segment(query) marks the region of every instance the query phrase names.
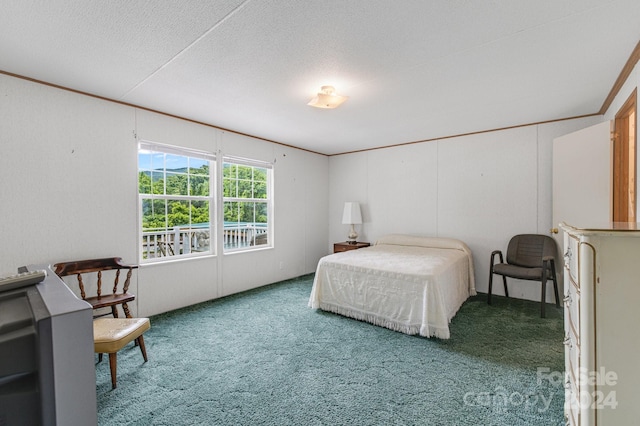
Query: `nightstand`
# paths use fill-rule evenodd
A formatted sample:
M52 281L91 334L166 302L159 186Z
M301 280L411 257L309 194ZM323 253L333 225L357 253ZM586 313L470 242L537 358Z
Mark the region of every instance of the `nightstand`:
M345 251L354 250L370 246L370 243L366 242L357 242L354 244L352 244L348 242L340 242L338 243L334 243L334 253L345 252Z

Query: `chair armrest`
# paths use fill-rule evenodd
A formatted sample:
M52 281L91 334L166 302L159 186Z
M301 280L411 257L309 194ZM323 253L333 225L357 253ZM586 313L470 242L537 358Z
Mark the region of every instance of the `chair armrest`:
M543 267L546 266L550 269L554 269L555 271L555 257L553 256L544 256L542 259L543 263Z
M122 263L122 258L118 257L117 257L113 259L114 262L117 267L125 269L137 269L138 267L138 265L127 265Z
M498 255L500 264L501 263L504 263L503 256L501 250L496 250L491 253L491 266L492 268L495 263L495 256Z
M120 257L114 257L112 258L105 258L84 260L58 263L54 264L55 272L60 277L69 275L73 275L103 271L117 269L137 269L139 265L125 265Z

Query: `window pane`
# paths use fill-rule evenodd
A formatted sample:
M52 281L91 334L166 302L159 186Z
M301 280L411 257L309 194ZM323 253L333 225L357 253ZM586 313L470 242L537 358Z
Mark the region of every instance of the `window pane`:
M199 175L195 176L190 176L190 195L201 196L209 196L209 176L205 175Z
M138 164L139 170L150 170L153 168L152 165L152 153L147 151L144 152L140 151L138 157Z
M210 250L210 229L207 225L206 227L196 227L192 228L191 239L191 250L197 252L205 252Z
M251 202L238 202L239 218L239 222L246 224L253 224L254 220L254 207L255 203Z
M142 232L142 255L143 259L153 258L162 256L163 250L166 252L165 242L167 237L166 208L166 204L164 200L148 199L142 199L143 216L142 221L143 227Z
M252 167L248 166L240 165L236 165L237 171L237 178L240 179L251 180L252 178Z
M191 249L197 252L208 251L210 248L210 234L209 203L208 201L191 201L191 218L192 222L191 227Z
M239 180L237 181L238 189L238 193L237 197L242 198L253 198L252 193L252 182L248 180Z
M231 225L235 223L235 222L239 222L238 203L234 202L224 202L223 207L224 205L224 226Z
M254 168L254 180L257 181L261 181L266 182L267 178L267 169L263 168Z
M191 201L191 222L193 227L199 224L205 224L208 226L210 222L209 211L210 213L209 202L207 201Z
M167 203L167 218L169 227L175 227L190 226L189 201L179 200L169 200Z
M182 156L171 154L166 154L165 159L165 167L167 171L187 172L188 160L187 156Z
M188 195L187 186L187 175L167 172L166 175L166 195Z
M223 196L225 197L229 197L236 198L237 196L237 181L233 179L229 179L225 178L224 180L223 178Z
M142 194L150 194L151 192L151 181L150 172L139 172L139 193Z
M209 174L209 165L208 160L201 159L197 158L189 158L189 173L194 174Z
M268 208L267 203L263 203L259 202L261 203L255 203L255 223L258 224L262 224L266 226L268 222Z
M268 233L266 232L266 228L262 229L256 227L254 236L252 237L251 244L253 246L257 246L264 245L268 244Z
M164 194L164 174L162 171L158 172L159 171L153 171L151 174L151 178L152 188L153 194L157 194L160 195Z
M162 153L153 153L151 156L151 166L150 168L154 170L163 170L164 168L164 154Z
M237 178L237 168L235 165L227 163L223 163L223 177L226 178Z
M165 229L167 225L166 218L166 210L165 201L146 198L142 200L142 224L144 232L152 230Z
M267 197L267 188L266 181L263 181L259 182L254 182L253 198L257 198L266 199Z

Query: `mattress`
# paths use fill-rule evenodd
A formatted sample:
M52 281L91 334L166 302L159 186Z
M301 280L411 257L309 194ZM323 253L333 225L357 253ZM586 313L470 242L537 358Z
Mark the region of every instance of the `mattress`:
M420 237L405 235L388 235L378 240L374 246L325 256L319 261L309 301L310 308L325 310L408 334L450 339L449 323L467 298L476 294L474 278L472 253L464 242L455 239Z

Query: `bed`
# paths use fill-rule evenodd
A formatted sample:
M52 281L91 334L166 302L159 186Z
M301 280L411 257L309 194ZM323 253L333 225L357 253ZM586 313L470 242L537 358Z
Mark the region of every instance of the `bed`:
M464 302L471 296L476 294L472 254L465 243L457 239L424 237L394 234L381 237L373 246L329 255L319 260L309 301L309 307L339 314L408 334L450 339L449 323Z

